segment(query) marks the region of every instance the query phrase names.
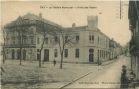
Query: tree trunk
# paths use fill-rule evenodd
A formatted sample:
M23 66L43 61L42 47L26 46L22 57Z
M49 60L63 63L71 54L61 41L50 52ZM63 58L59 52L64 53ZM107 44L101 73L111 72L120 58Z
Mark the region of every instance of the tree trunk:
M23 43L22 36L23 36L21 32L19 30L20 42L20 65L22 65L22 47Z
M20 48L20 65L22 65L22 48Z
M3 46L3 64L5 64L5 51Z
M41 67L41 51L40 49L40 53L39 64L40 69Z
M61 57L60 68L61 70L63 67L63 54L62 52Z

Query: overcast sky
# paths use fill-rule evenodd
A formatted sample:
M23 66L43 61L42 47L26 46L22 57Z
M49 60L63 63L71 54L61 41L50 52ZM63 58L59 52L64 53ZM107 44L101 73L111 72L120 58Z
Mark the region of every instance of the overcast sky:
M103 1L85 2L87 1L77 2L70 1L62 2L47 2L49 1L41 2L2 2L2 10L1 8L2 16L2 26L16 19L19 15L22 16L30 12L31 13L38 15L40 14L38 13L42 13L43 18L47 19L65 27L69 27L73 24L71 23L76 23L76 26L82 26L87 25L87 16L96 15L98 15L98 27L100 30L111 38L115 38L113 39L118 42L122 45L124 45L130 40L130 36L131 34L129 30L128 15L128 5L127 7L128 2L124 1L122 1L122 19L120 19L120 9L119 11L120 0L118 1ZM40 6L46 7L44 8L40 8ZM61 7L69 7L67 8L59 8ZM58 8L52 8L54 7L60 7ZM97 8L94 8L95 7Z

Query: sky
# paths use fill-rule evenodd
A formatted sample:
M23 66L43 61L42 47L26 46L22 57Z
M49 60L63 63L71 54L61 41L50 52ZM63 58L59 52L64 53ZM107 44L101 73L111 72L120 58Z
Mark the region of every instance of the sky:
M3 26L8 23L14 20L19 16L22 16L28 13L33 13L31 14L39 15L39 13L42 13L43 18L47 19L58 24L63 26L64 27L71 27L72 25L72 23L76 23L76 26L82 26L87 25L87 16L96 15L98 16L98 28L109 37L112 38L119 43L124 46L126 43L130 41L131 34L129 29L128 12L128 2L126 1L122 1L122 19L120 19L120 8L119 10L120 4L120 0L118 1L48 1L24 2L13 2L15 1L9 2L2 2L1 5L1 26Z

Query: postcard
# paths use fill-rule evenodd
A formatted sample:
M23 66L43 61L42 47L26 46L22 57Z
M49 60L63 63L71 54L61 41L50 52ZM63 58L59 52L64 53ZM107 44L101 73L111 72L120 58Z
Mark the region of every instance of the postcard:
M138 89L139 87L139 31L139 2L137 1L115 0L111 1L99 0L85 1L81 0L77 1L69 1L64 1L1 1L1 30L0 34L1 48L1 89L68 89L104 89L122 89L133 88Z

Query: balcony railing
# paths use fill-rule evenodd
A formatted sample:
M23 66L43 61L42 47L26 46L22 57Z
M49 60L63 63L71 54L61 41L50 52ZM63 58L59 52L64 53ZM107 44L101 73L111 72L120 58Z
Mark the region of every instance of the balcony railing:
M19 47L24 48L35 48L36 46L36 44L21 44L23 45L16 44L7 44L3 47L10 48L21 48Z

